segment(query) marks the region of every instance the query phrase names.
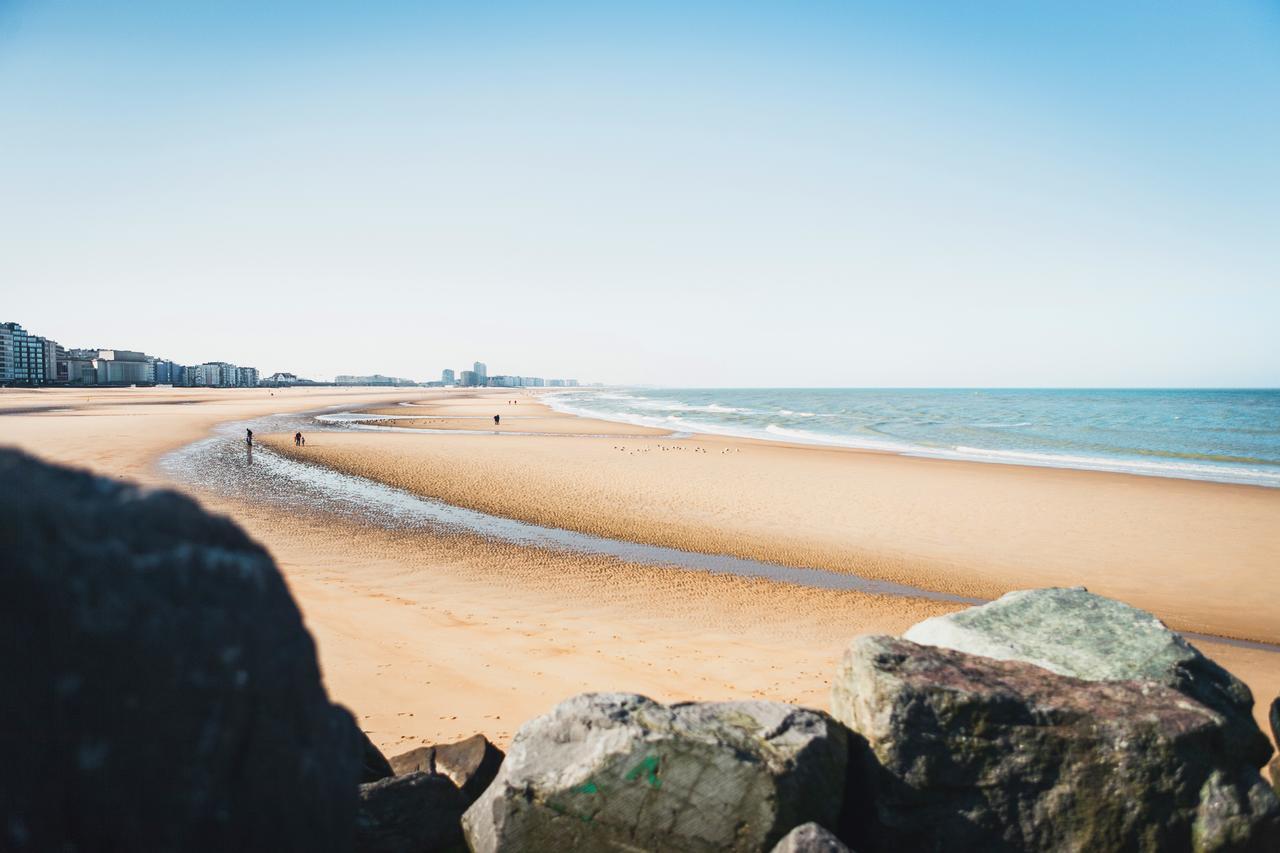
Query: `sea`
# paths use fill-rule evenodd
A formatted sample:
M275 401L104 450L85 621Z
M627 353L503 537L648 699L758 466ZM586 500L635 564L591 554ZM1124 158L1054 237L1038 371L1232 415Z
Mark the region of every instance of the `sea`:
M1280 389L1199 390L1047 389L773 389L615 388L571 388L543 398L556 409L570 413L678 431L869 449L903 454L998 463L1058 467L1280 487Z

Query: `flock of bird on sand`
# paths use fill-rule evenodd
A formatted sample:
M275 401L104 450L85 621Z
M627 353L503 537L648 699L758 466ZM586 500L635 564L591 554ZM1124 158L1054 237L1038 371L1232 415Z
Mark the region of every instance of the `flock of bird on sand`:
M654 447L645 447L633 448L629 450L626 446L622 446L614 445L612 449L621 452L625 452L631 455L638 453L647 453L652 451ZM664 452L671 451L683 451L687 448L683 446L666 446L659 444L656 447ZM741 452L741 448L723 448L720 452L721 455ZM697 453L708 454L709 452L706 448L696 447L691 448L693 453Z

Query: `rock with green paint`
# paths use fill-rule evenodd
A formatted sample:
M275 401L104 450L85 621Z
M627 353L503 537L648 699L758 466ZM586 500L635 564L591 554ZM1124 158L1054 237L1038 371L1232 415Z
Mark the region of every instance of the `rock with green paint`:
M1169 687L1150 681L1085 681L1022 662L995 660L883 635L855 639L839 665L832 696L833 714L865 738L869 749L858 751L850 782L874 804L875 817L861 825L866 836L847 839L859 850L997 850L1280 851L1280 801L1253 766L1225 747L1230 737L1224 716Z
M773 849L770 853L851 853L850 849L828 830L816 823L810 822L797 827L788 833Z
M1171 687L1222 714L1227 719L1230 748L1254 767L1263 767L1272 753L1271 746L1252 716L1253 698L1249 688L1150 613L1077 587L1013 591L991 603L919 622L902 635L908 640L997 659L1027 662L1060 674L1092 681L1126 680L1151 681Z
M497 779L462 818L468 844L475 853L503 850L616 850L767 851L793 827L811 820L834 826L843 801L849 733L825 714L788 705L755 701L664 705L634 694L582 694L559 705L548 714L526 723L516 734Z

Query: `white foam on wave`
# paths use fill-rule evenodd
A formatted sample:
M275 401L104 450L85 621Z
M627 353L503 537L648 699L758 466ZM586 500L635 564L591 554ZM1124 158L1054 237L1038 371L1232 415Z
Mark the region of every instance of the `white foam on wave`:
M1119 457L1097 457L1032 451L987 449L968 446L936 447L807 430L770 423L757 427L711 423L673 413L663 416L651 416L566 404L547 394L543 399L557 411L629 424L736 438L746 438L843 447L922 457L1110 472L1280 487L1280 470L1251 466L1202 464L1170 460L1144 460ZM976 427L1007 428L1031 426L1031 421L1008 424L972 424ZM813 413L779 410L778 415L812 417ZM715 411L706 407L686 406L674 411ZM668 406L677 401L662 401Z
M1205 479L1243 483L1280 485L1280 472L1252 466L1233 467L1168 460L1143 460L1112 457L1097 457L1029 451L999 450L958 446L954 449L958 456L975 460L1090 470L1095 470L1174 477L1188 479Z
M807 430L786 427L770 423L763 430L768 435L795 442L826 445L898 453L909 453L919 449L915 445L851 436L841 436Z
M730 407L715 403L705 404L694 404L665 399L654 399L650 400L641 400L634 405L638 408L656 411L685 412L699 412L719 414L752 414L754 410L744 408Z
M644 426L670 430L671 425L666 422L670 416L643 415L606 409L597 409L566 402L558 395L548 394L542 395L541 400L555 411L581 417L605 420L637 426Z

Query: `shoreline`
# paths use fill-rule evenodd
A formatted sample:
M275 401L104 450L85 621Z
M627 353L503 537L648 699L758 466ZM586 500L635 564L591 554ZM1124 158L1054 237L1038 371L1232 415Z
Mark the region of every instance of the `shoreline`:
M491 515L422 497L378 481L343 473L307 462L288 460L284 463L300 470L320 469L329 472L320 480L341 483L345 498L358 491L374 504L363 505L362 514L372 524L377 503L394 503L400 518L398 529L404 525L406 512L416 501L423 510L417 520L449 528L459 536L477 536L498 545L511 545L528 550L545 552L552 558L566 554L613 560L646 568L667 569L704 573L712 576L764 581L807 590L830 590L897 599L910 599L941 604L970 606L990 603L990 598L964 598L921 588L873 580L854 575L805 567L794 568L778 564L762 563L716 554L686 551L624 540L609 540L569 530L542 527L522 521ZM1221 634L1204 634L1180 630L1188 639L1280 655L1280 644ZM335 512L335 518L350 522L342 513Z
M1229 468L1190 462L1156 461L1118 457L1094 457L1044 452L968 447L945 448L906 443L877 442L790 428L746 428L738 429L680 418L680 427L662 427L657 424L667 419L657 416L645 416L603 411L555 402L556 398L591 390L531 389L530 393L556 411L568 415L629 425L638 428L664 429L715 437L832 448L941 460L1093 472L1280 489L1280 471L1233 475Z
M50 459L189 493L213 511L228 514L275 556L317 642L325 680L335 700L351 707L377 745L389 753L485 731L503 745L520 722L583 690L634 690L664 701L764 698L828 708L826 682L847 643L858 633L899 633L914 622L962 606L636 564L596 556L562 553L425 530L391 531L333 518L322 511L290 511L263 499L236 500L170 480L157 464L162 455L191 442L218 437L217 426L242 419L335 406L372 409L407 399L405 389L366 389L312 394L254 391L100 389L87 400L61 390L34 401L62 411L18 412L34 402L18 394L0 394L0 441ZM601 461L585 448L622 442L614 438L371 432L309 432L306 462L321 462L334 440L352 440L394 469L413 470L420 460L411 445L439 449L455 474L477 473L476 462L492 463L488 476L475 482L483 494L521 494L523 472L573 473ZM1260 723L1270 698L1280 692L1280 660L1276 653L1206 639L1195 644L1253 688ZM1169 590L1169 603L1189 602L1235 634L1240 625L1266 617L1266 595L1240 596L1226 611L1214 612L1213 600L1181 589ZM685 443L680 456L690 471L729 471L718 462L778 452L773 443L742 444L743 453L715 456L716 441L656 436L644 442ZM956 472L1010 468L841 451L843 457L896 473L945 466L950 481ZM755 468L754 462L730 479L733 501L759 505L758 482L743 474L782 474L791 466ZM649 478L632 476L662 451L614 456L620 487L643 486ZM1152 484L1180 482L1196 491L1206 484L1116 476L1104 479L1107 491L1143 492ZM1066 477L1092 483L1098 475L1031 468L1020 480ZM1029 561L1010 579L1019 587L1046 585ZM411 396L425 404L460 404L462 395L424 391ZM888 568L917 581L921 573L910 552ZM829 450L787 449L787 459L826 460ZM952 484L961 506L976 502L964 476ZM998 577L976 574L967 581L999 592ZM495 397L483 397L465 405L492 415ZM1161 613L1174 628L1193 631L1200 627ZM1225 560L1200 566L1199 575L1232 566ZM698 514L706 507L677 501L680 511ZM1261 557L1272 560L1276 549L1263 540ZM1246 588L1228 575L1217 586ZM1056 518L1055 527L1072 526L1074 518ZM1103 544L1124 543L1123 529Z
M1269 567L1279 561L1280 492L1266 488L1087 471L929 459L868 451L696 435L619 439L553 435L439 435L407 427L394 431L322 434L301 453L280 437L263 438L283 454L490 515L615 539L802 568L842 572L964 597L991 599L1015 587L1080 585L1155 612L1179 630L1270 643L1280 642L1280 607L1246 592L1267 582ZM456 391L447 404L453 417L498 410L500 395ZM558 413L570 425L575 416Z

